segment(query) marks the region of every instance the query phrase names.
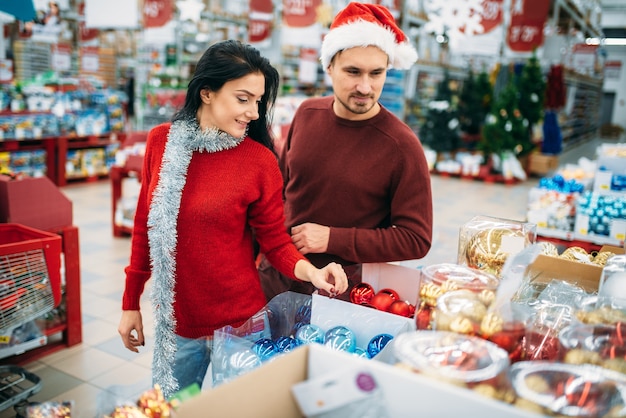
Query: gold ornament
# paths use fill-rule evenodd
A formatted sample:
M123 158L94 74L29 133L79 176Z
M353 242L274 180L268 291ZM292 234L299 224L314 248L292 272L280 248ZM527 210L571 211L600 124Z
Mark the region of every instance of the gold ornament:
M450 323L450 331L451 331L463 334L468 334L472 333L473 329L472 322L467 318L456 316Z
M478 299L487 307L491 305L491 304L495 299L495 292L489 289L483 289L478 295Z
M427 283L421 287L420 292L420 297L425 304L432 306L436 306L437 298L443 294L441 287L438 286L432 283Z
M607 251L601 251L595 255L592 260L592 263L600 266L605 266L608 259L615 255L613 252Z
M559 257L567 260L587 263L591 263L592 256L586 252L583 248L576 246L572 247L568 247Z
M557 248L553 243L546 241L542 241L538 243L541 247L542 253L543 254L547 256L558 257L559 253Z
M504 321L500 315L494 312L489 312L482 318L480 329L484 337L488 337L502 330L503 329Z
M572 349L567 352L564 357L564 363L575 364L579 365L582 364L590 364L599 365L603 362L600 354L592 351L580 349Z
M466 260L469 267L475 268L481 270L486 271L499 277L508 256L509 252L503 249L503 237L517 237L524 239L523 232L505 228L484 229L477 233L471 238L466 247L465 252Z

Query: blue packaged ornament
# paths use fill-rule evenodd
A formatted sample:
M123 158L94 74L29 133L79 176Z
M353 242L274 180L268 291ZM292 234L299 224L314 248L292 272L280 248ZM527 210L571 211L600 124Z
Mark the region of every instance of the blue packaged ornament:
M297 311L295 317L295 321L296 323L300 322L305 323L310 323L311 315L311 306L307 304L305 304L300 307Z
M271 339L267 338L262 338L253 343L252 349L259 357L262 362L264 362L268 360L279 352L279 350L276 345Z
M344 335L348 336L356 341L356 338L354 334L350 329L345 326L335 326L326 331L325 335L325 339L327 339L336 335Z
M229 358L229 366L230 372L228 377L230 378L242 375L258 367L262 364L261 360L257 354L249 348L244 350L235 352Z
M299 345L298 341L294 338L289 336L280 336L276 341L276 346L280 352L289 352L299 346Z
M295 337L299 329L303 326L309 324L305 322L297 322L293 325L290 336L291 335Z
M323 344L324 340L324 333L321 328L315 325L311 324L305 324L300 327L296 333L295 337L297 341L301 344L318 343Z
M369 359L370 358L368 352L362 348L360 347L356 347L352 354L356 355L356 356Z
M352 336L345 334L334 334L324 340L324 345L330 348L338 351L342 351L352 353L356 348L356 340Z
M393 338L393 336L389 334L380 334L373 337L368 344L367 349L368 355L369 353L370 358L374 358Z

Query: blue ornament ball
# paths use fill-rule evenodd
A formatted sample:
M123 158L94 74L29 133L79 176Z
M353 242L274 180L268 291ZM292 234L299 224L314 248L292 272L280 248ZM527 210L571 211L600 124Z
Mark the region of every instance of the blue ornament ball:
M369 359L370 357L367 351L364 349L360 347L356 347L352 354L357 356L360 357Z
M324 333L321 328L315 325L311 324L305 324L300 327L296 333L295 337L297 341L301 344L318 343L323 344L324 340Z
M300 306L295 315L295 321L296 323L300 322L305 323L310 323L311 315L311 306L309 305L303 305L301 306Z
M230 373L233 377L241 375L254 369L260 366L262 362L258 355L254 351L250 349L244 349L246 350L239 351L232 354L229 358Z
M393 338L393 336L389 334L380 334L373 337L368 344L367 349L368 355L369 353L370 358L374 358Z
M267 338L262 338L253 343L252 349L259 357L263 362L268 360L272 357L279 352L279 351L276 345L271 339Z
M288 336L280 336L276 341L276 345L277 347L280 352L289 352L291 351L300 345L296 339L292 337Z
M356 349L356 341L353 336L349 335L341 334L335 334L325 339L324 345L332 349L339 351L343 351L351 353Z

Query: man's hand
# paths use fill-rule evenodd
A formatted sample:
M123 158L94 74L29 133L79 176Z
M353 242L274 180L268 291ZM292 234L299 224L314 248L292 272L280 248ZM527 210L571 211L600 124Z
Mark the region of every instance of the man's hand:
M328 246L330 231L330 227L325 226L313 223L305 223L291 228L291 235L292 241L297 248L302 254L315 253L326 253Z

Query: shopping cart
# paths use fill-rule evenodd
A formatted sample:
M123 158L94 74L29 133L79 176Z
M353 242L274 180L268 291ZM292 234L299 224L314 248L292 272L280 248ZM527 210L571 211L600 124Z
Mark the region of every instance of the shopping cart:
M50 233L14 223L0 224L0 359L17 354L45 343L46 337L40 333L36 339L26 339L24 329L37 318L54 309L61 302L61 237L57 234ZM25 403L27 399L41 389L41 381L36 375L17 365L0 366L0 411Z

